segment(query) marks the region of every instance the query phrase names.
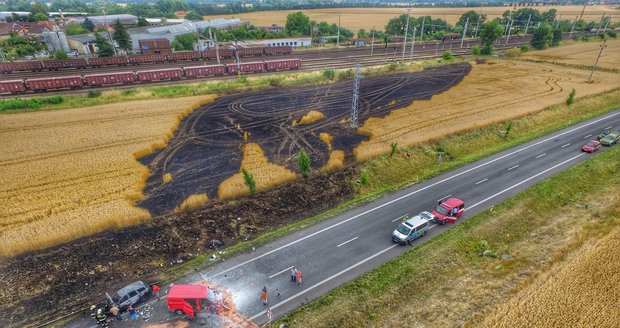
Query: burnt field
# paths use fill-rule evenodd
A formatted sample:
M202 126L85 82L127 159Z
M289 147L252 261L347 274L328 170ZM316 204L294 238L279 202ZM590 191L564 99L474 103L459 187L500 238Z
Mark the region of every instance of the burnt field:
M331 144L332 149L344 151L346 160L351 161L352 150L366 138L348 128L350 113L353 81L349 81L310 88L288 89L222 97L195 111L182 121L172 140L167 147L141 159L142 163L148 166L152 173L144 190L146 197L139 205L149 210L152 215L162 215L170 212L191 195L206 194L209 199L217 198L218 188L222 182L240 170L243 146L248 143L256 143L262 148L269 161L296 172L295 156L302 147L309 153L314 168L323 167L330 156L328 145L320 139L320 133L326 133L333 137ZM415 100L428 99L433 95L445 91L461 81L471 68L470 64L456 64L428 69L422 72L397 74L384 77L364 78L360 86L359 119L360 126L370 117L383 117L395 109L407 106ZM310 124L294 124L310 111L318 111L325 117ZM163 181L166 173L173 178L169 181Z

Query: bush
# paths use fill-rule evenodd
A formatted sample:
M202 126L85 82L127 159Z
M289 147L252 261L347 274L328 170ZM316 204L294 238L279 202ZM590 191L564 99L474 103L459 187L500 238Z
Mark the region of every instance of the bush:
M480 52L483 55L491 55L493 53L493 49L492 45L487 45L483 47Z
M248 188L250 196L256 194L256 183L255 179L251 173L244 168L242 168L242 173L244 181L244 182Z
M366 170L363 169L360 171L359 178L358 182L362 185L366 185L368 182L368 175L366 171Z
M481 50L480 46L477 45L472 48L472 54L475 55L479 55L481 54Z
M333 80L335 78L336 74L337 73L333 70L329 69L324 71L323 72L323 77L329 80Z
M528 45L524 45L520 47L521 51L524 52L528 52L530 49Z
M591 39L587 36L582 36L581 39L581 41L588 41Z
M443 53L442 58L444 60L451 60L452 58L452 53L449 51L447 51Z
M574 98L576 94L576 90L574 89L572 89L571 94L570 92L568 99L567 97L566 103L568 106L572 105L574 102Z
M40 108L44 104L58 104L63 102L64 98L61 96L51 96L53 97L37 98L26 98L24 99L18 98L7 100L0 100L0 111L12 110L21 109L36 109Z
M273 87L277 87L281 85L282 84L282 80L279 78L270 78L269 81L269 85Z
M68 59L68 54L66 52L62 51L57 51L53 54L53 58L58 60L63 59Z
M608 31L607 33L606 31L607 35L611 38L615 38L614 39L617 37L617 33L612 31Z
M89 90L87 96L89 98L96 98L100 96L101 95L101 91L95 90Z
M595 36L601 40L604 40L605 38L605 34L601 33L600 33Z
M240 74L238 77L238 81L241 83L246 83L247 81L247 75L243 74Z
M128 89L123 91L122 90L122 95L127 96L134 95L137 91L134 89Z
M398 65L396 63L392 63L388 65L388 71L395 71L397 69Z
M354 74L352 69L347 69L349 70L342 71L337 74L338 79L342 80L343 79L349 79L353 78Z
M514 58L519 57L522 55L522 51L521 50L517 48L512 48L514 49L507 49L505 53L507 57Z
M303 178L308 178L310 174L311 162L309 157L307 153L303 147L302 147L297 156L298 165L302 174Z

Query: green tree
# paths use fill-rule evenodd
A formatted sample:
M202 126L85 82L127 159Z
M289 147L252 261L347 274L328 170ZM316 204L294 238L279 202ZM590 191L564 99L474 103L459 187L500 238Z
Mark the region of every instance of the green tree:
M98 49L97 54L101 57L106 57L113 56L114 54L114 49L111 43L107 39L97 32L95 32L95 39L94 41L97 48Z
M574 98L576 94L576 92L574 88L573 88L569 95L569 96L566 101L566 103L569 107L570 106L574 103Z
M94 31L96 26L95 25L89 18L85 18L85 19L81 24L82 27L87 30L92 32Z
M405 31L405 27L407 26L407 14L402 14L398 16L389 20L385 28L385 33L393 35L403 35ZM413 28L416 24L417 20L413 17L409 17L409 27L408 32L407 30L408 35L412 35ZM429 27L431 24L430 20L427 20L425 29Z
M248 187L249 192L250 196L256 194L256 182L254 176L248 171L244 168L242 168L242 173L245 185Z
M551 9L548 11L544 12L541 14L542 20L543 22L550 23L555 22L557 13L557 10L555 9Z
M553 36L552 29L551 25L547 24L543 24L533 32L532 39L530 43L535 49L541 50L547 48L552 40Z
M452 53L449 51L447 51L443 53L442 58L445 60L451 60L452 58Z
M368 33L364 30L366 29L360 29L357 34L357 37L361 39L367 38L369 37Z
M49 15L48 8L46 4L40 2L36 2L32 4L31 4L29 8L29 12L34 16L39 13L45 15L45 17L48 17Z
M497 39L501 37L503 33L503 29L500 25L498 20L493 20L484 23L479 33L481 45L482 45L481 53L485 55L485 49L492 51L493 45Z
M311 32L312 24L308 16L307 16L300 11L293 13L287 15L287 20L285 26L285 30L291 35L298 35L309 36Z
M476 24L482 24L485 22L487 15L485 14L480 14L472 10L466 12L460 17L458 22L457 22L456 26L464 27L466 22L469 18L468 29ZM480 19L479 23L478 19Z
M150 25L147 20L143 17L139 17L138 19L137 26L140 27L150 26Z
M301 149L297 155L297 160L298 166L304 178L308 178L310 173L311 163L310 159L307 153L304 148L301 148Z
M160 0L155 4L155 8L159 9L162 13L166 14L170 14L175 12L176 11L180 11L187 10L187 6L186 5L183 1L179 0Z
M180 35L176 36L171 45L176 51L183 50L194 50L194 46L196 43L196 36L193 34L182 34L184 35Z
M90 32L90 31L86 29L81 25L74 22L68 23L65 29L65 33L68 35L75 35L86 34Z
M185 15L185 19L193 21L201 21L203 20L203 16L200 15L193 11L190 11Z
M123 24L121 24L119 19L117 19L113 26L114 30L112 37L117 43L119 47L127 52L131 51L133 47L131 38Z
M34 14L33 19L36 21L48 21L49 19L47 15L39 12L39 13Z
M552 47L559 46L559 45L562 39L562 31L559 29L554 29L552 33L552 39L550 43L550 46L554 46Z

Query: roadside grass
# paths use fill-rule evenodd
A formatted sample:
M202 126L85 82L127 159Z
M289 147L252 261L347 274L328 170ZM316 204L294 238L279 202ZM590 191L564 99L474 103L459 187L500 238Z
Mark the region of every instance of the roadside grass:
M620 224L620 218L605 214L619 206L618 199L610 203L599 202L620 186L620 163L616 160L620 154L620 147L613 148L545 181L458 225L438 236L352 281L337 288L328 294L298 310L276 323L287 322L299 327L351 327L390 326L405 322L415 322L421 326L447 326L462 325L475 317L477 313L499 302L515 288L527 283L527 279L562 259L584 242ZM493 256L479 256L484 249L490 249ZM498 258L502 254L509 254L513 259L505 261Z

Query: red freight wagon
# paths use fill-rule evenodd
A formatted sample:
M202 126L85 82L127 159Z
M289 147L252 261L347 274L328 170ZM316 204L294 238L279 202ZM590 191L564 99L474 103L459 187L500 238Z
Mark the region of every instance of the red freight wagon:
M22 93L26 91L25 85L23 81L24 80L12 80L8 81L0 81L0 93Z
M0 63L0 72L5 73L10 73L14 71L40 71L44 68L41 61L17 61L10 63Z
M98 58L90 58L88 61L90 66L95 67L99 67L103 66L112 65L123 66L128 64L128 60L127 57L102 57Z
M165 54L152 54L148 55L141 55L129 56L129 63L130 63L134 65L138 65L142 63L155 63L160 62L162 63L167 61L166 56Z
M137 80L143 82L157 81L168 80L175 80L179 79L183 77L183 70L180 68L175 68L171 69L154 70L144 71L137 71Z
M118 84L132 84L135 80L135 76L133 72L124 72L120 73L98 74L88 75L84 75L85 85L90 86L100 86Z
M168 54L167 56L169 61L176 62L174 61L183 60L187 60L196 61L201 59L201 54L202 53L194 51L196 52L183 52Z
M263 62L247 62L249 63L233 64L226 64L226 66L228 73L232 75L238 73L238 71L241 73L259 73L264 71L265 69L265 63Z
M81 88L83 85L82 78L78 76L74 76L70 77L58 77L54 78L34 79L29 79L25 81L29 89L35 91L41 91L50 90L71 88L72 89L77 88Z
M264 48L264 53L267 55L274 55L287 54L291 54L292 52L292 47L290 46L274 46L272 47L268 47Z
M193 78L213 76L220 76L226 74L226 66L222 64L221 65L199 66L192 67L188 67L184 68L186 78Z
M65 60L49 60L43 61L43 66L49 70L57 70L63 68L83 68L87 66L86 60L82 59L67 59Z
M257 56L261 56L263 55L264 47L248 47L246 48L237 48L236 51L238 56L240 57Z
M232 50L227 48L220 48L219 51L218 49L220 58L231 58L235 55L234 54ZM217 57L216 50L214 49L209 49L211 50L204 51L203 54L203 58L209 60L218 58Z
M287 70L288 69L298 69L301 67L301 63L302 63L301 59L284 59L282 60L277 60L265 61L267 71Z

